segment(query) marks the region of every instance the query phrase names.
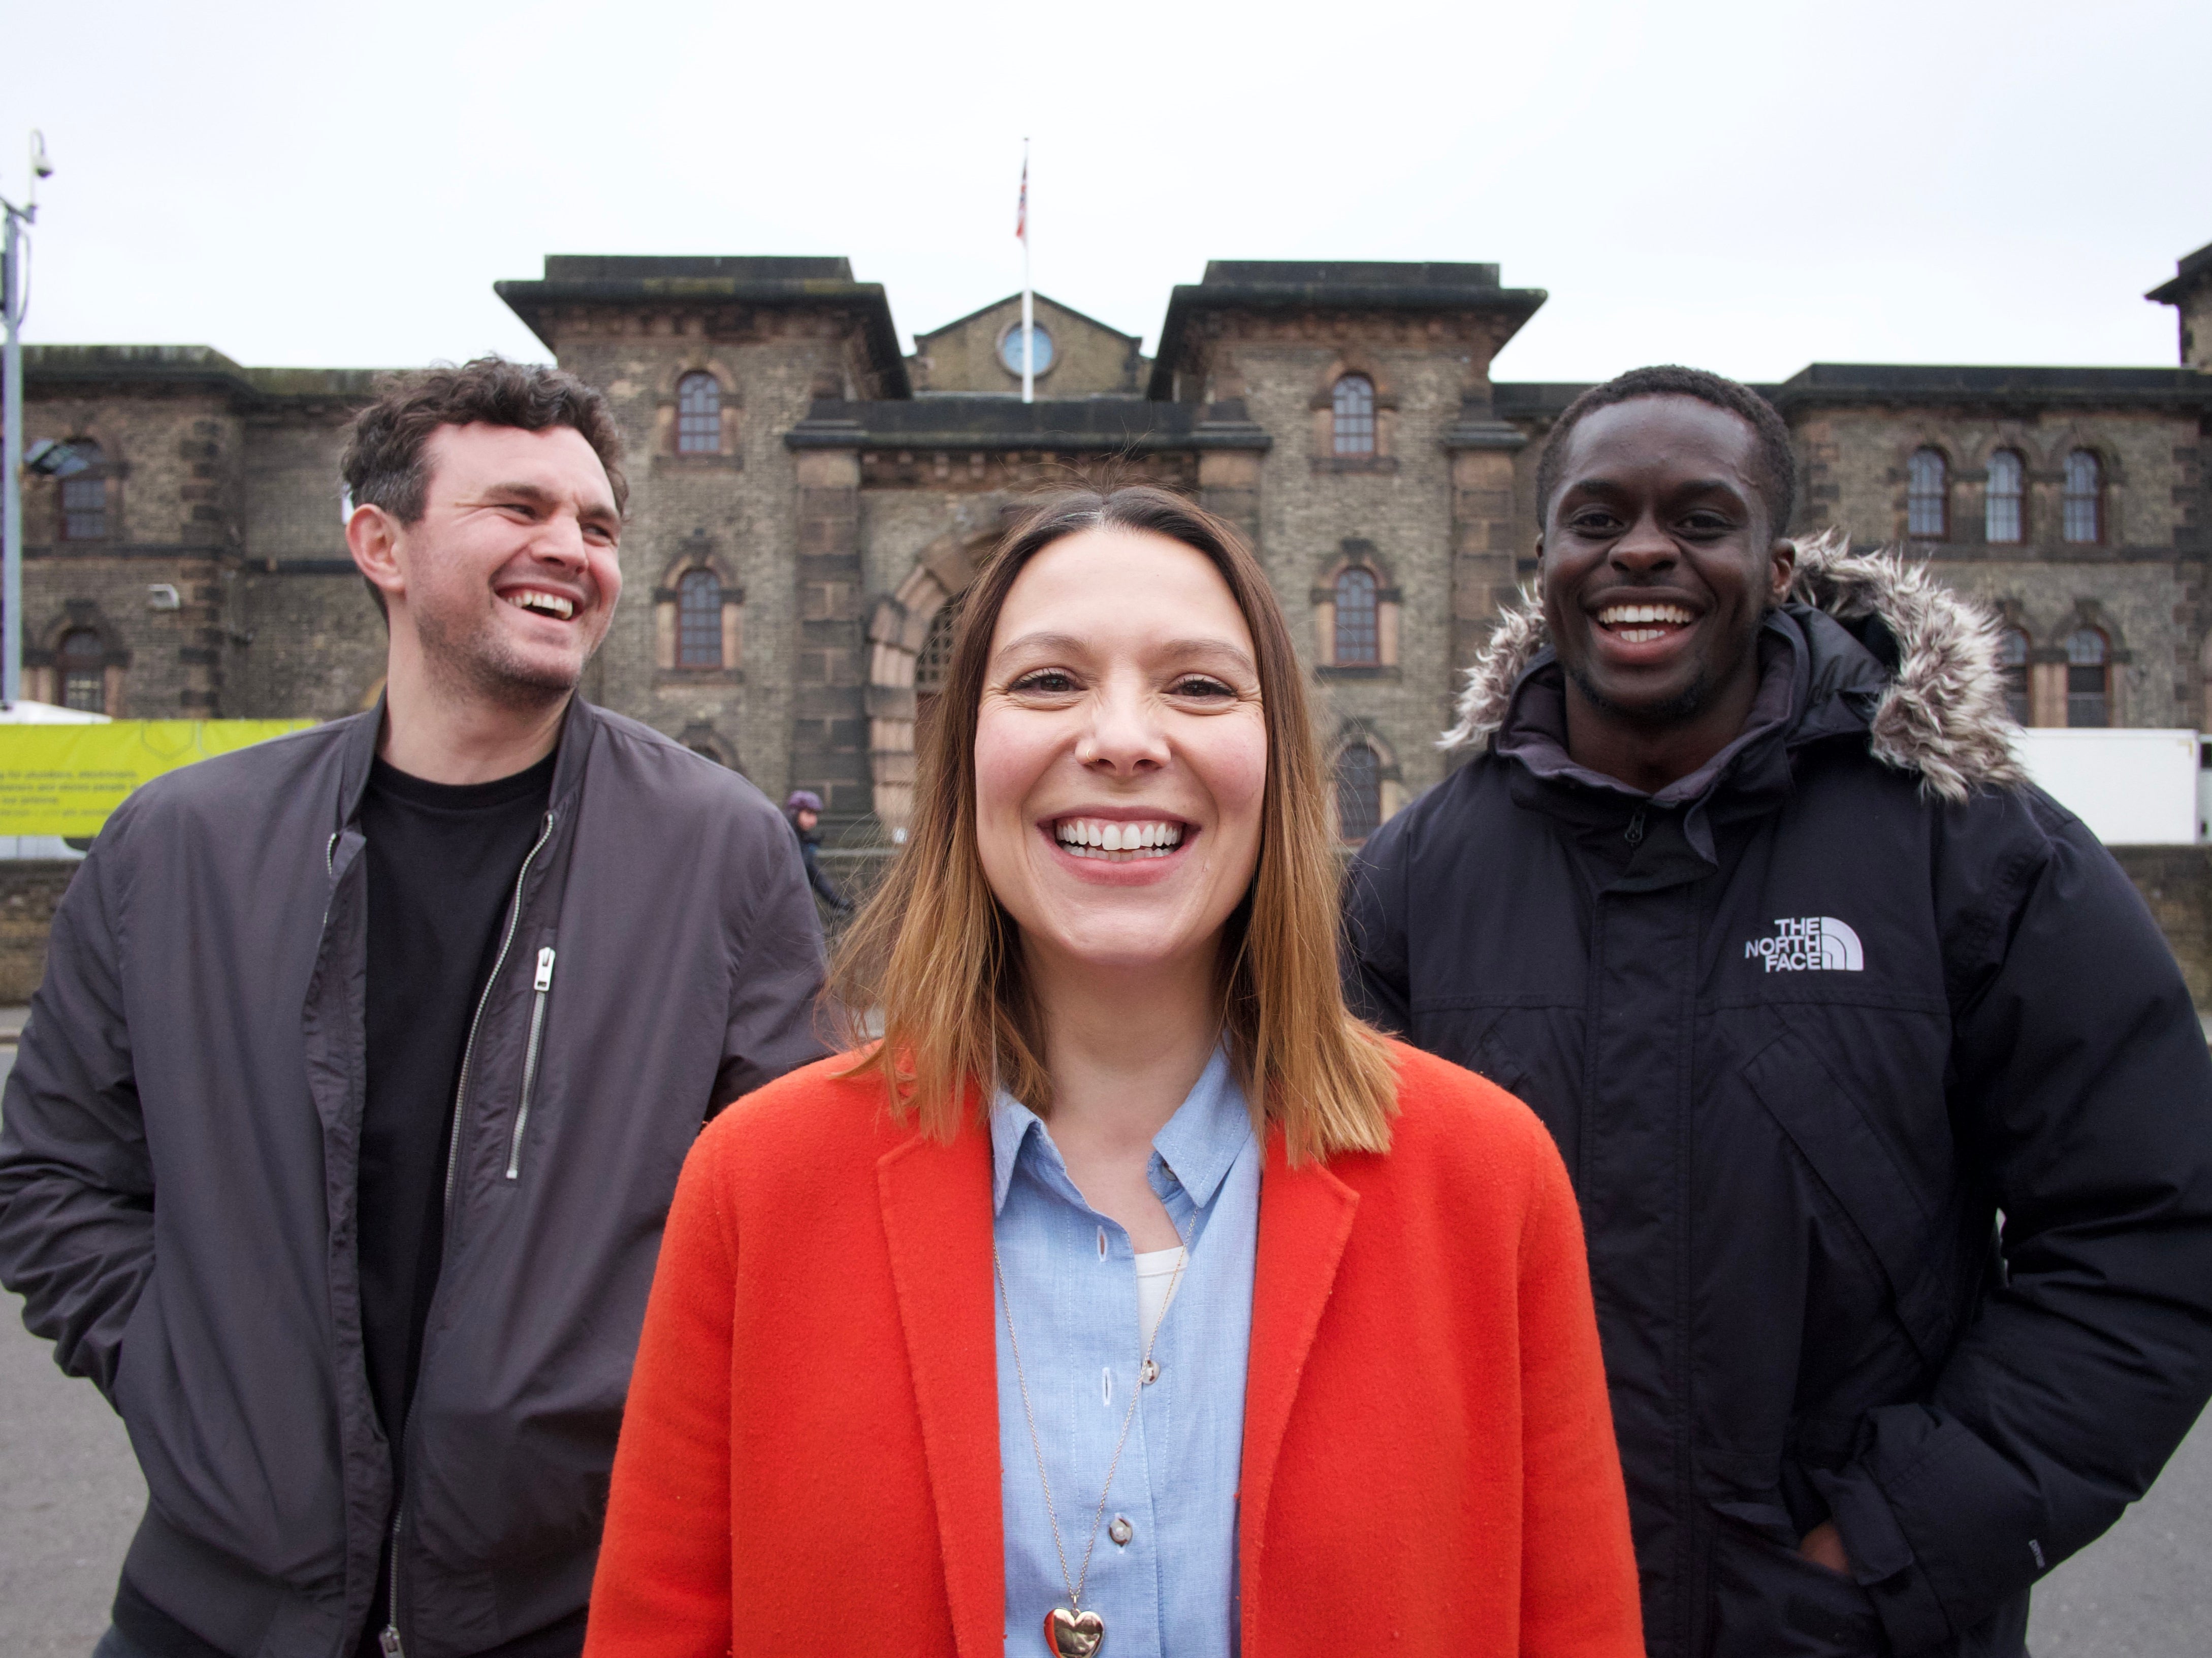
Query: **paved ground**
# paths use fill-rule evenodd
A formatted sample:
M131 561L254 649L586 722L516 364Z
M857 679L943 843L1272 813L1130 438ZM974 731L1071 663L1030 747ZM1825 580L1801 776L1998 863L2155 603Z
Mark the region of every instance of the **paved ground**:
M119 1562L144 1501L143 1488L120 1424L90 1384L64 1377L52 1366L49 1347L21 1329L20 1300L0 1294L0 1658L85 1658L104 1625ZM2207 1418L2181 1449L2156 1487L2105 1540L2060 1567L2037 1594L2029 1637L2036 1658L2196 1658L2212 1650L2212 1576L2203 1561L2212 1545L2212 1418ZM12 1061L13 1048L0 1043L0 1078Z

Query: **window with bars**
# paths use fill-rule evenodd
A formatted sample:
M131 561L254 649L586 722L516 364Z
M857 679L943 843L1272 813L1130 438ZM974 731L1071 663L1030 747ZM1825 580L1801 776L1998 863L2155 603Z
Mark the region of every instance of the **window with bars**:
M1370 570L1355 566L1339 574L1334 585L1334 663L1339 666L1378 665L1380 662L1376 578Z
M2062 497L2063 540L2076 544L2095 544L2102 541L2101 502L2103 481L2101 463L2093 452L2077 449L2066 457Z
M1992 544L2016 544L2024 540L2024 462L2017 452L2002 449L1991 455L1988 463L1985 496L1985 540Z
M1942 452L1929 446L1914 452L1908 463L1907 532L1911 537L1936 540L1948 540L1949 499L1948 463Z
M1346 747L1338 756L1335 774L1340 838L1349 843L1359 843L1373 834L1381 823L1381 764L1374 748L1358 741Z
M62 705L72 710L98 714L106 714L106 647L97 633L88 629L76 629L64 635L57 648L57 664L61 682Z
M2067 725L2073 728L2102 728L2110 725L2110 665L2106 637L2097 629L2081 629L2067 640Z
M915 665L915 687L918 695L935 695L942 691L951 656L957 616L956 604L949 602L939 608L932 619Z
M725 666L722 619L723 590L719 578L712 569L696 568L684 574L678 585L678 666L684 668L718 669Z
M1998 646L1998 665L2003 681L2009 713L2016 724L2025 726L2030 723L2029 666L2031 646L2029 635L2020 628L2008 628L2001 633Z
M1348 374L1337 380L1333 395L1334 426L1334 454L1341 457L1371 457L1376 452L1376 418L1374 386L1364 375Z
M73 541L106 539L109 533L107 506L108 487L102 452L99 445L88 439L71 439L67 446L88 464L87 469L60 479L60 538Z
M719 454L721 450L721 388L713 374L702 370L686 374L678 381L676 446L678 454Z
M944 689L951 657L958 603L957 598L942 605L934 614L915 659L914 679L917 720L933 708Z

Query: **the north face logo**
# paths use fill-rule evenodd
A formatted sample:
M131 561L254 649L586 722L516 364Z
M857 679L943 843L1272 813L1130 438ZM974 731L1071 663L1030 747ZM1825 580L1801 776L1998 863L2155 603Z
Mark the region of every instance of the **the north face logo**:
M1775 936L1746 941L1745 958L1761 957L1766 972L1819 970L1863 971L1864 963L1862 943L1856 932L1847 924L1832 917L1777 918Z

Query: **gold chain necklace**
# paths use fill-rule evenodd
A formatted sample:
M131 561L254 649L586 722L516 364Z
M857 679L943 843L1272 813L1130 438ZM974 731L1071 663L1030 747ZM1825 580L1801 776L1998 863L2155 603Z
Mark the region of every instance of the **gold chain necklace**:
M1188 1245L1179 1242L1179 1256L1157 1319L1147 1336L1137 1376L1087 1541L1079 1573L1071 1577L1015 1331L1009 1295L995 1237L992 1248L994 1272L1016 1367L1018 1385L1069 1606L1050 1608L1042 1625L1047 1649L1055 1658L1095 1658L1103 1645L1106 1625L1098 1613L1081 1610L1081 1595L1118 1467L1145 1384L1157 1373L1152 1364L1153 1347L1189 1255Z

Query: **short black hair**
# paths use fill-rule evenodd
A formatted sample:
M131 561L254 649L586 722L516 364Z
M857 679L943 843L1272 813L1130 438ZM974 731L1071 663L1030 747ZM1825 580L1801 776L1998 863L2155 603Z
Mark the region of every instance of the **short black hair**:
M1774 407L1750 387L1707 371L1675 365L1638 367L1580 393L1559 417L1538 465L1536 483L1540 531L1547 521L1551 502L1559 489L1569 435L1584 416L1603 408L1644 397L1676 396L1692 398L1738 416L1752 427L1757 440L1754 481L1769 513L1771 531L1776 537L1788 533L1795 508L1796 459L1789 429Z

